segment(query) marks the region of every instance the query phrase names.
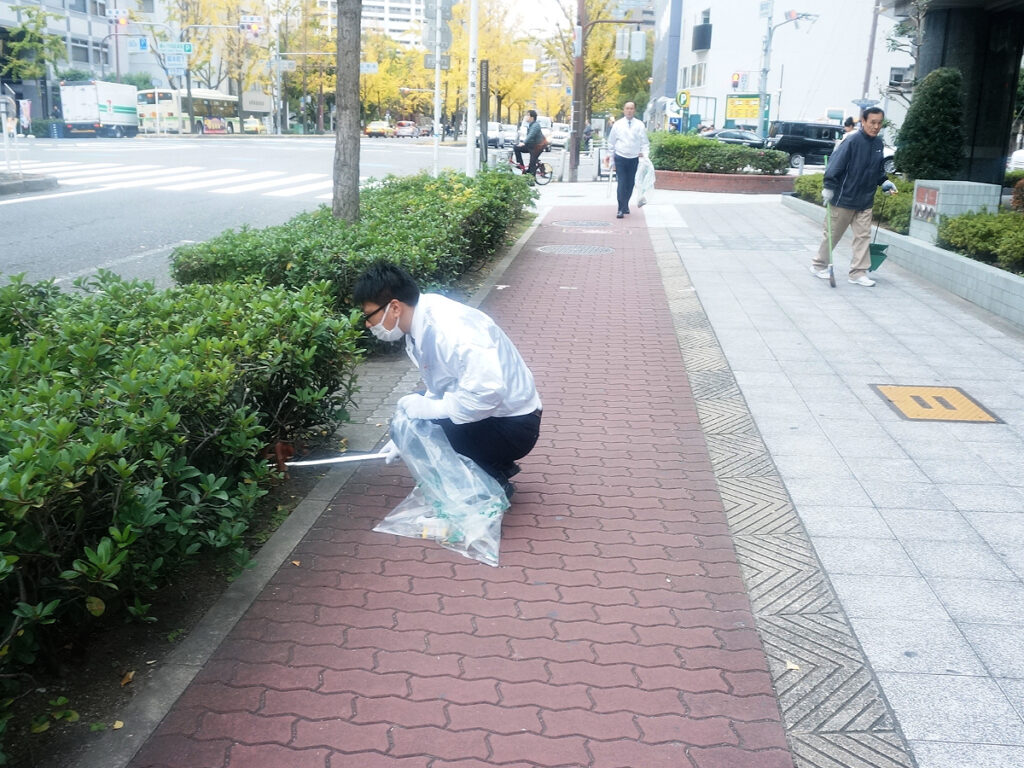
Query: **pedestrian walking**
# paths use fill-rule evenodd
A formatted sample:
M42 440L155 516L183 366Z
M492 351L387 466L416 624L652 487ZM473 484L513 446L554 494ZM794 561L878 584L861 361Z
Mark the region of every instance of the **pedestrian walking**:
M353 302L362 308L364 325L381 341L396 341L405 336L406 352L418 368L427 391L401 397L397 406L411 419L429 419L441 426L454 451L469 458L500 483L509 499L515 490L509 480L520 470L515 462L530 452L538 440L542 404L531 373L514 344L489 316L473 308L434 293L421 294L415 281L404 269L383 260L371 266L358 280L353 291ZM388 453L387 464L397 459L400 453L392 440L381 451Z
M616 217L621 219L625 214L629 214L629 201L634 189L635 178L640 157L649 153L649 142L644 123L635 117L635 103L628 102L623 105L623 117L614 123L608 137L608 144L613 156L618 184L617 191L618 208Z
M884 171L883 141L879 136L884 118L883 109L872 107L863 111L860 130L852 132L840 144L830 159L824 175L822 198L827 210L824 237L811 266L811 271L820 279L829 279L829 270L831 242L839 242L848 227L853 231L853 253L848 278L849 283L867 287L875 286L875 281L866 275L870 266L869 244L874 196L879 184L888 194L896 194L896 186L887 177ZM829 222L831 222L831 237L829 237Z

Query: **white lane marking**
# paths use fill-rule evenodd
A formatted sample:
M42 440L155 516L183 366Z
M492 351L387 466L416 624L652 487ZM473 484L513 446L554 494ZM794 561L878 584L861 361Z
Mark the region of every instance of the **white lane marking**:
M83 276L95 273L101 269L109 270L118 266L135 261L140 261L144 259L169 253L180 246L191 244L195 242L191 240L183 240L176 243L109 260L100 265L65 274L55 278L54 283L68 282Z
M217 194L237 194L269 188L295 182L300 182L322 177L323 173L308 173L282 179L277 179L238 186L228 187L211 191Z
M115 183L140 178L152 178L157 169L163 171L172 169L163 169L159 166L148 167L144 166L133 166L129 169L121 170L108 174L93 176L81 176L69 179L61 178L61 182L70 185L94 184L101 185L108 183ZM186 167L172 170L198 170L200 167Z
M176 169L160 176L152 176L131 181L127 181L120 183L104 184L103 187L109 189L118 189L135 188L153 185L162 185L180 182L194 181L243 172L236 169L223 169L200 171L192 171L187 168Z
M54 199L93 193L98 189L83 189L83 190L64 192L46 195L41 195L5 200L0 200L0 206L17 204L31 201ZM102 187L98 190L103 191Z
M265 196L282 197L290 197L310 192L318 191L324 189L332 188L334 183L332 178L318 182L298 187L274 191L266 193Z
M265 171L263 172L250 173L245 172L233 177L227 177L210 180L185 183L162 187L158 187L158 189L170 191L185 191L210 187L225 183L247 182L260 178L265 178L273 176L280 176L286 172L280 171Z
M74 167L66 170L56 170L49 174L61 179L77 177L96 174L101 172L104 173L117 169L122 169L132 167L116 163L100 164Z

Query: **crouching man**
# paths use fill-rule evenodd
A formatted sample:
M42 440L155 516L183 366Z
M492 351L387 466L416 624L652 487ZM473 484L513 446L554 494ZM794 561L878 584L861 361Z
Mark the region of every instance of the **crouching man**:
M375 337L384 341L396 341L404 336L407 353L418 368L427 392L403 396L397 405L409 418L432 420L440 424L455 452L470 458L501 485L509 498L515 490L509 479L520 470L515 462L530 452L538 440L542 406L532 374L508 336L485 313L435 293L421 294L415 281L404 269L386 262L376 262L357 280L352 299L362 310L364 323ZM383 449L390 453L388 464L398 458L399 452L392 440Z

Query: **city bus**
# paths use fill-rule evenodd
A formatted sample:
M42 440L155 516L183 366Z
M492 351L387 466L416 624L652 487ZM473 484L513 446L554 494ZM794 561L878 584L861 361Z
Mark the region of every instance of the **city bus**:
M192 114L187 110L188 94L186 89L147 89L138 91L139 131L146 133L183 133L240 134L241 130L238 115L238 97L209 89L192 87Z

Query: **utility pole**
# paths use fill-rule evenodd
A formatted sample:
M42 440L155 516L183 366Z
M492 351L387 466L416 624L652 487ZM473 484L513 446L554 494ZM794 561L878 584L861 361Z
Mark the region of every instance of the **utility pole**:
M866 62L866 66L861 98L862 100L867 99L868 92L870 85L870 78L873 62L874 49L876 40L878 20L878 16L880 12L881 0L876 0L873 10L871 28L869 38L869 44Z
M572 126L570 136L570 159L569 182L578 182L579 156L579 148L578 137L582 135L585 116L585 106L584 39L588 25L585 0L577 0L577 22L573 41L574 67L574 72L572 102Z
M790 10L786 12L786 17L782 22L773 25L773 0L769 0L763 7L766 11L766 33L763 41L762 60L759 87L759 128L762 136L767 136L770 116L769 109L767 85L770 63L773 36L776 29L789 23L795 24L801 20L808 20L813 21L817 19L817 15Z
M470 0L469 39L468 71L467 116L465 136L466 140L466 175L471 177L475 175L476 163L476 149L474 145L474 138L477 132L476 100L477 96L478 28L478 12L479 0ZM487 98L486 94L481 98Z

